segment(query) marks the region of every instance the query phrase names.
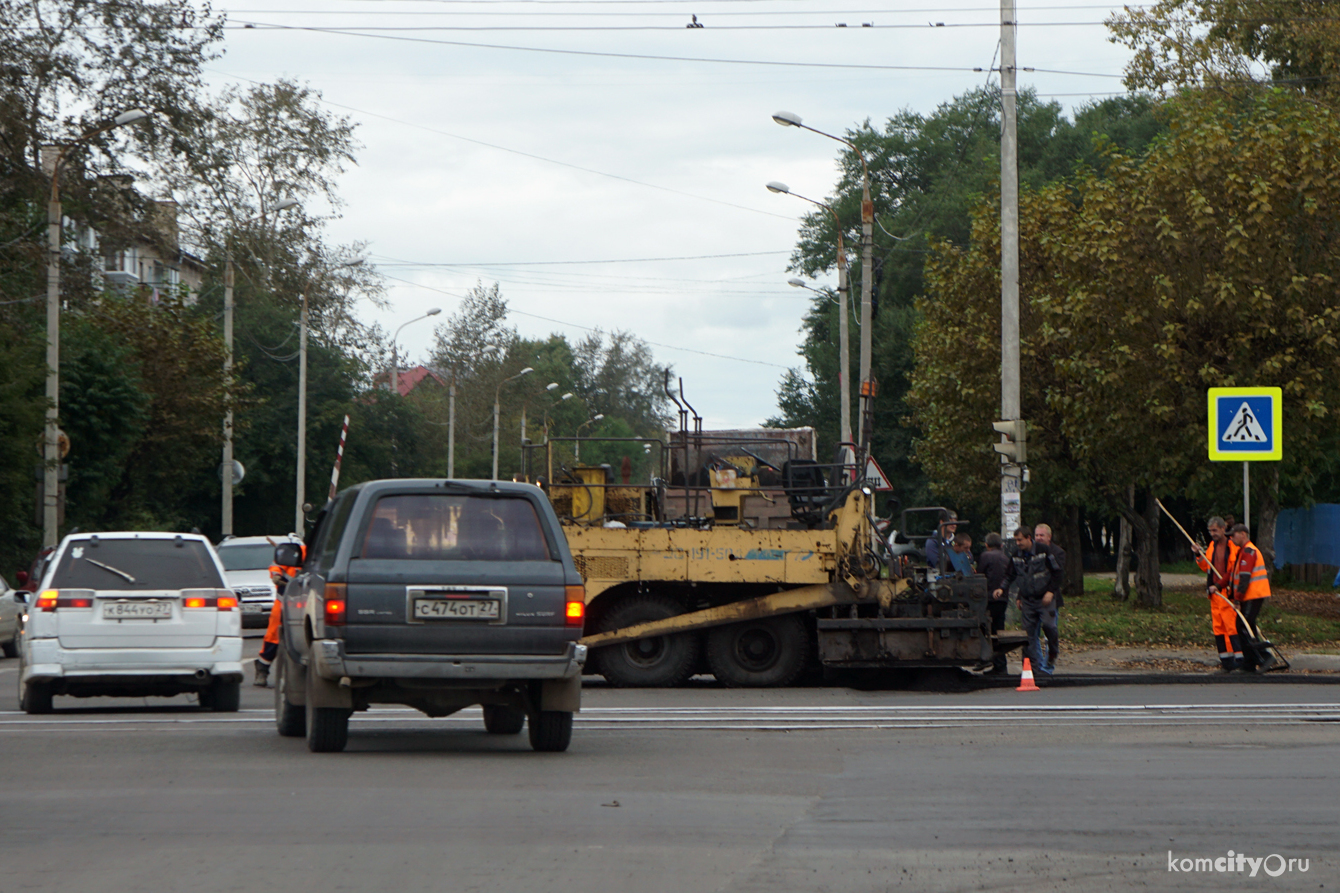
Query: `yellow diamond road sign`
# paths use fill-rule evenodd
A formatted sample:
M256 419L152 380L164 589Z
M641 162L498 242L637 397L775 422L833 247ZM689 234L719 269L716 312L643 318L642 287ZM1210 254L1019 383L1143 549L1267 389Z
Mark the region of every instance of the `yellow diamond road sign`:
M1282 457L1282 390L1276 386L1250 388L1210 388L1208 395L1208 420L1209 458L1213 461L1279 461Z

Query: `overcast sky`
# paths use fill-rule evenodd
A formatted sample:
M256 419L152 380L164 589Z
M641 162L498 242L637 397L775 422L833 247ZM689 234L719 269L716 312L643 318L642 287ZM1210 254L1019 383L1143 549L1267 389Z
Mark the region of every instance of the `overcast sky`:
M536 338L557 330L574 342L592 328L628 330L651 343L658 362L673 366L708 427L755 426L776 412L776 387L785 369L794 365L807 292L787 286L786 266L806 204L763 188L774 179L815 198L832 194L839 144L770 120L776 110L792 111L816 128L838 133L868 118L878 126L901 108L924 112L986 81L999 38L999 7L976 0L941 5L914 0L268 0L232 0L215 8L228 14L225 55L208 69L217 84L296 77L322 93L330 108L358 122L359 163L342 178L343 216L330 227L336 242L370 242L371 258L388 277L390 310L365 313L389 331L437 306L448 316L475 281L499 282L520 333ZM1018 58L1020 81L1070 108L1117 91L1127 51L1110 43L1102 23L1113 6L1058 2L1019 5ZM426 358L435 319L407 326L399 340L402 357ZM656 56L736 61L746 64L647 58ZM686 28L695 14L703 28Z

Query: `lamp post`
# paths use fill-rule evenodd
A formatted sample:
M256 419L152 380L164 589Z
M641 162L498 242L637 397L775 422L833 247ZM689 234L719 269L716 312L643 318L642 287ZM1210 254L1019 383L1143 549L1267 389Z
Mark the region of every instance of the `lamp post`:
M868 167L863 154L850 140L827 133L804 124L799 116L789 112L780 111L771 116L779 125L799 127L842 143L852 150L861 161L863 176L863 190L861 211L862 223L861 335L860 360L861 394L873 398L870 385L871 363L871 318L872 314L871 295L873 271L872 253L873 239L873 202L871 197ZM864 444L867 433L864 429L864 412L858 422L858 439Z
M848 270L841 222L836 212L829 204L811 199L791 191L786 184L775 181L766 184L766 188L775 193L790 195L827 210L834 218L838 244L837 263L839 274L838 290L840 299L839 346L840 438L843 443L852 443L850 420L849 351ZM805 285L801 280L789 280L792 285Z
M146 119L151 113L143 109L131 109L116 116L107 124L89 131L57 150L51 173L51 190L48 209L47 330L47 373L45 387L47 402L43 442L44 471L43 480L43 547L53 547L58 543L59 455L59 363L60 327L60 266L62 249L63 219L59 188L61 167L67 150L111 129Z
M510 382L534 371L532 367L525 367L518 373L500 382L495 391L495 401L493 407L492 471L492 480L498 480L499 445L500 395L502 386Z
M221 536L225 537L233 535L233 468L234 460L232 392L232 371L234 356L234 282L235 276L231 248L225 246L224 292L224 328L225 350L224 368L226 409L223 427ZM276 213L295 207L298 203L296 199L286 198L277 202L271 210ZM266 218L262 207L261 220Z
M544 436L546 443L549 436L549 430L551 422L549 415L550 410L556 407L558 404L574 398L576 396L571 392L566 392L546 407L543 423L544 427Z
M582 429L589 425L602 420L605 416L599 413L578 426L574 443L574 460L580 461L580 438Z
M392 342L392 361L390 375L390 389L393 395L398 395L398 365L397 342L398 335L407 325L441 314L441 308L433 308L423 315L409 321L398 328L393 335Z
M295 515L294 532L301 537L305 532L305 491L307 392L307 355L308 333L308 289L303 289L300 321L300 351L297 451ZM366 257L357 257L336 266L340 268L350 268L365 263Z
M528 399L523 402L521 417L520 434L520 455L522 474L526 471L525 467L526 463L525 458L525 446L527 442L526 435ZM551 393L557 390L560 385L556 382L551 382L545 386L545 391Z

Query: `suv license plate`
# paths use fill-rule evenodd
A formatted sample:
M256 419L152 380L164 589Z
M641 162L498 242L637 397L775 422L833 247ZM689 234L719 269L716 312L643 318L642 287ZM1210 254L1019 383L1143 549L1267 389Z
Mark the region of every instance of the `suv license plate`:
M269 613L271 605L259 603L251 603L243 602L241 608L243 614L254 614Z
M474 619L487 620L498 620L500 615L500 601L495 599L441 599L422 598L413 600L413 613L416 620L470 620Z
M102 618L119 620L128 619L163 619L172 617L172 602L113 602L102 604Z

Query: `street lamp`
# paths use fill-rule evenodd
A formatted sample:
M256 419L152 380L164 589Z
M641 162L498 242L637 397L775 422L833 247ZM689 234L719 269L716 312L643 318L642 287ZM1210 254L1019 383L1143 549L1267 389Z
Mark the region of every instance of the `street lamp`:
M803 124L800 116L780 110L771 117L779 125L804 129L844 144L861 160L863 175L863 191L861 211L862 225L861 335L860 360L861 393L873 397L870 392L871 356L871 318L872 314L871 295L873 272L872 266L873 226L873 206L867 162L863 154L853 142ZM864 431L864 412L858 422L858 439L863 443L868 432Z
M580 439L582 429L589 425L602 420L604 415L598 413L588 420L578 426L574 443L574 459L580 461Z
M300 319L300 351L297 451L295 521L294 531L301 537L305 532L305 490L307 391L308 298L308 289L304 288L302 295L302 305ZM359 256L336 265L337 268L352 268L363 264L366 260L366 256Z
M232 383L231 379L234 355L234 265L230 246L225 246L224 291L224 325L225 353L224 368L226 408L223 435L221 530L221 537L233 535L233 485L234 446L233 437L234 418L231 399ZM298 206L298 200L291 198L285 198L278 201L270 211L277 213ZM265 212L262 206L261 219L265 220Z
M500 395L502 386L510 382L534 371L532 367L525 367L518 373L500 382L495 391L495 401L493 407L492 473L492 480L498 480L499 445Z
M827 210L834 218L838 244L837 261L839 276L838 292L840 299L839 348L840 440L844 443L852 442L850 421L849 354L848 270L841 222L836 212L829 204L812 199L791 191L786 184L775 181L765 184L768 190L775 193L790 195ZM789 283L794 286L804 286L803 280L793 279Z
M399 334L407 325L441 314L441 308L433 308L425 314L401 325L395 332L392 339L392 362L390 376L390 389L393 395L398 395L398 368L397 339Z
M558 404L574 398L576 396L571 392L566 392L557 399L549 404L546 408L543 422L544 426L544 436L546 443L549 438L549 429L551 423L549 415L550 410L554 409Z
M523 403L521 416L520 437L520 444L521 448L520 457L522 465L522 472L525 473L526 458L525 454L527 418L528 398ZM545 386L545 391L551 393L557 390L561 386L556 382L551 382ZM547 408L545 417L546 423L546 440L547 438ZM566 399L572 395L570 393L559 399Z
M89 131L63 146L56 152L51 173L51 190L48 209L47 330L46 412L43 442L44 469L43 482L43 547L54 547L58 540L58 513L60 456L59 445L59 357L60 335L60 270L63 230L63 218L59 189L61 167L67 150L109 130L149 118L151 112L136 108L117 114L109 123Z

